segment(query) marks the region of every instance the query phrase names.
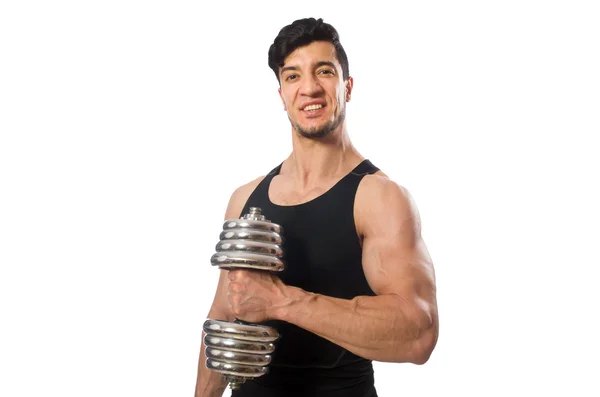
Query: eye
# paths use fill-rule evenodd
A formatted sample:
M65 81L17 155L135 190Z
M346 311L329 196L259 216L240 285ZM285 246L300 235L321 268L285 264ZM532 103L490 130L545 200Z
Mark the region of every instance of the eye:
M327 69L323 69L318 72L320 74L325 74L334 75L334 72L331 70Z
M290 81L295 80L298 76L295 74L292 74L288 75L285 79L286 81Z

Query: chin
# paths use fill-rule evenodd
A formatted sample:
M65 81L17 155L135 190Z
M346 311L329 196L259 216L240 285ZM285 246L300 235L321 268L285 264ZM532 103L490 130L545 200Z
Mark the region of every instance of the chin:
M332 131L332 129L328 126L323 126L325 127L317 128L306 129L302 128L296 128L297 133L306 138L316 139L318 138L322 138L328 136Z
M322 121L318 124L316 119L315 122L311 123L302 124L292 122L292 125L297 133L303 137L311 139L316 139L325 137L330 135L343 121L345 117L343 113L340 117L333 119L329 119L326 121Z

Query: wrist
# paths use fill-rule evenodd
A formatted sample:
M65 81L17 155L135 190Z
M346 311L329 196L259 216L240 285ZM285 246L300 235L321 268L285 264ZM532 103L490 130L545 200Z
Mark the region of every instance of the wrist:
M289 322L293 316L293 315L301 306L303 301L311 294L297 287L289 286L282 286L280 298L275 305L273 305L271 309L271 319Z

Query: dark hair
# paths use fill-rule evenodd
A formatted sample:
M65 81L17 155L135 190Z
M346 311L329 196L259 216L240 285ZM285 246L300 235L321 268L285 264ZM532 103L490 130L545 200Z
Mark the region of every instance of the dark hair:
M279 68L283 66L286 57L298 48L309 44L315 41L327 41L332 43L335 49L337 58L342 67L343 79L347 80L349 76L349 66L346 53L340 42L339 35L335 28L331 25L322 21L324 19L306 18L297 20L281 29L278 35L269 49L268 56L268 62L269 66L274 72L279 82Z

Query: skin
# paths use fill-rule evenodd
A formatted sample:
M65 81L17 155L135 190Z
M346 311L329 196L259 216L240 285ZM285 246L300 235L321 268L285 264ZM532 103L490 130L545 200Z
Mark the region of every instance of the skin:
M230 321L237 318L254 323L275 319L292 323L333 342L364 358L378 361L421 364L427 362L437 342L438 334L438 316L434 267L422 236L418 210L409 192L379 171L362 179L357 192L354 211L356 227L363 247L362 262L366 278L376 296L359 296L349 301L313 293L283 283L276 275L252 270L222 270L209 317ZM314 42L291 53L280 70L279 96L292 126L293 151L283 163L280 174L273 178L269 192L270 200L279 205L295 205L311 200L324 193L364 159L349 140L344 114L353 89L353 78L344 81L334 47L329 42ZM202 352L195 397L221 396L224 385L218 375L205 369ZM236 189L230 199L224 219L238 218L248 198L263 176ZM324 107L316 112L306 112L305 105L319 103Z

